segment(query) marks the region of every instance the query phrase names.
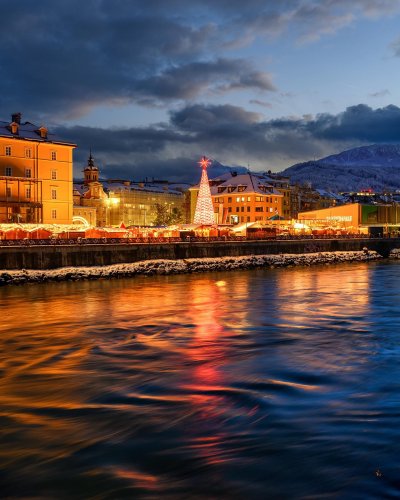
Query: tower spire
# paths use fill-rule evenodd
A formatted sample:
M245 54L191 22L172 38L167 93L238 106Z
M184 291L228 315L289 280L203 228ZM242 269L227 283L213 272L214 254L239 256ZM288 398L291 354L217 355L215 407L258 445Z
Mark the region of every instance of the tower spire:
M202 169L202 173L200 183L199 191L196 206L194 218L194 223L204 225L211 225L215 224L214 210L211 195L207 172L207 169L211 162L209 159L203 156L199 163Z

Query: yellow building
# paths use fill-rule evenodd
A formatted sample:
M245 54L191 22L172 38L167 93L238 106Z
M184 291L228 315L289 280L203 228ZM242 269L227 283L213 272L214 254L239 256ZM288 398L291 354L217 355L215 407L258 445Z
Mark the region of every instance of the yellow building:
M30 223L71 224L73 215L73 150L77 145L63 140L48 132L47 128L43 126L39 127L29 122L21 123L21 113L17 113L12 116L11 122L0 122L0 222L5 223L13 222Z
M315 210L298 213L298 220L312 229L326 229L352 233L368 233L374 235L397 234L400 228L400 206L397 204L372 204L352 203L319 210Z
M180 184L171 184L166 181L154 181L134 182L127 180L108 180L103 182L99 181L99 170L90 154L87 165L84 169L84 183L74 184L74 215L85 218L89 223L100 227L113 226L149 226L154 225L156 217L156 205L163 205L167 214L181 214L184 218L185 206L184 186ZM96 213L90 212L89 208L95 209Z

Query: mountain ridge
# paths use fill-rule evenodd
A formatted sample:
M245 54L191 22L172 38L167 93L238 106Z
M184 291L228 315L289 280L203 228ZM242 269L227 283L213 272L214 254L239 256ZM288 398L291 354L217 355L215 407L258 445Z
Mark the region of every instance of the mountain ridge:
M296 164L280 172L281 175L290 177L291 183L307 184L316 189L323 189L329 191L340 192L359 191L363 189L372 189L379 192L386 190L395 191L400 189L400 144L373 144L368 146L363 146L346 150L340 153L328 156L317 160L313 160Z

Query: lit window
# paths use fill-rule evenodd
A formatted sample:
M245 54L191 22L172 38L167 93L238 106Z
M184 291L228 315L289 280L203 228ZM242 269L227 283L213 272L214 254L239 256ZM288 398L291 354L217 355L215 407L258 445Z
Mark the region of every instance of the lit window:
M5 149L5 155L7 156L11 156L11 146L6 146Z
M240 197L236 197L236 202L240 202Z
M241 200L243 203L245 201L245 197L242 197Z
M32 156L32 150L30 148L26 148L28 149L25 149L25 157L27 158L31 158Z
M57 180L57 170L52 170L51 173L51 179L53 180Z
M51 154L51 160L57 160L57 155L56 151L52 151Z
M31 178L31 169L25 169L25 177L30 178Z
M248 203L249 202L251 201L251 197L249 195L247 198Z
M57 217L57 211L56 209L52 209L51 213L52 219L56 219Z
M5 176L12 176L12 167L5 167Z
M26 198L29 199L31 198L31 189L32 188L28 187L26 189Z
M56 189L52 189L51 192L51 197L53 200L57 199L57 191Z

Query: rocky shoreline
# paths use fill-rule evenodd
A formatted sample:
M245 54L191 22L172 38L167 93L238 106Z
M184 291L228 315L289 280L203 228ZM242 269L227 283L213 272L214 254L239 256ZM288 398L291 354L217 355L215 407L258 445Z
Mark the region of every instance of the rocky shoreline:
M89 267L72 267L47 270L20 270L0 271L0 286L30 284L52 282L86 280L123 278L141 275L165 275L236 270L241 269L272 268L334 264L377 260L382 258L378 253L365 250L350 252L325 252L302 254L257 255L234 257L204 258L177 260L153 260L131 263Z

